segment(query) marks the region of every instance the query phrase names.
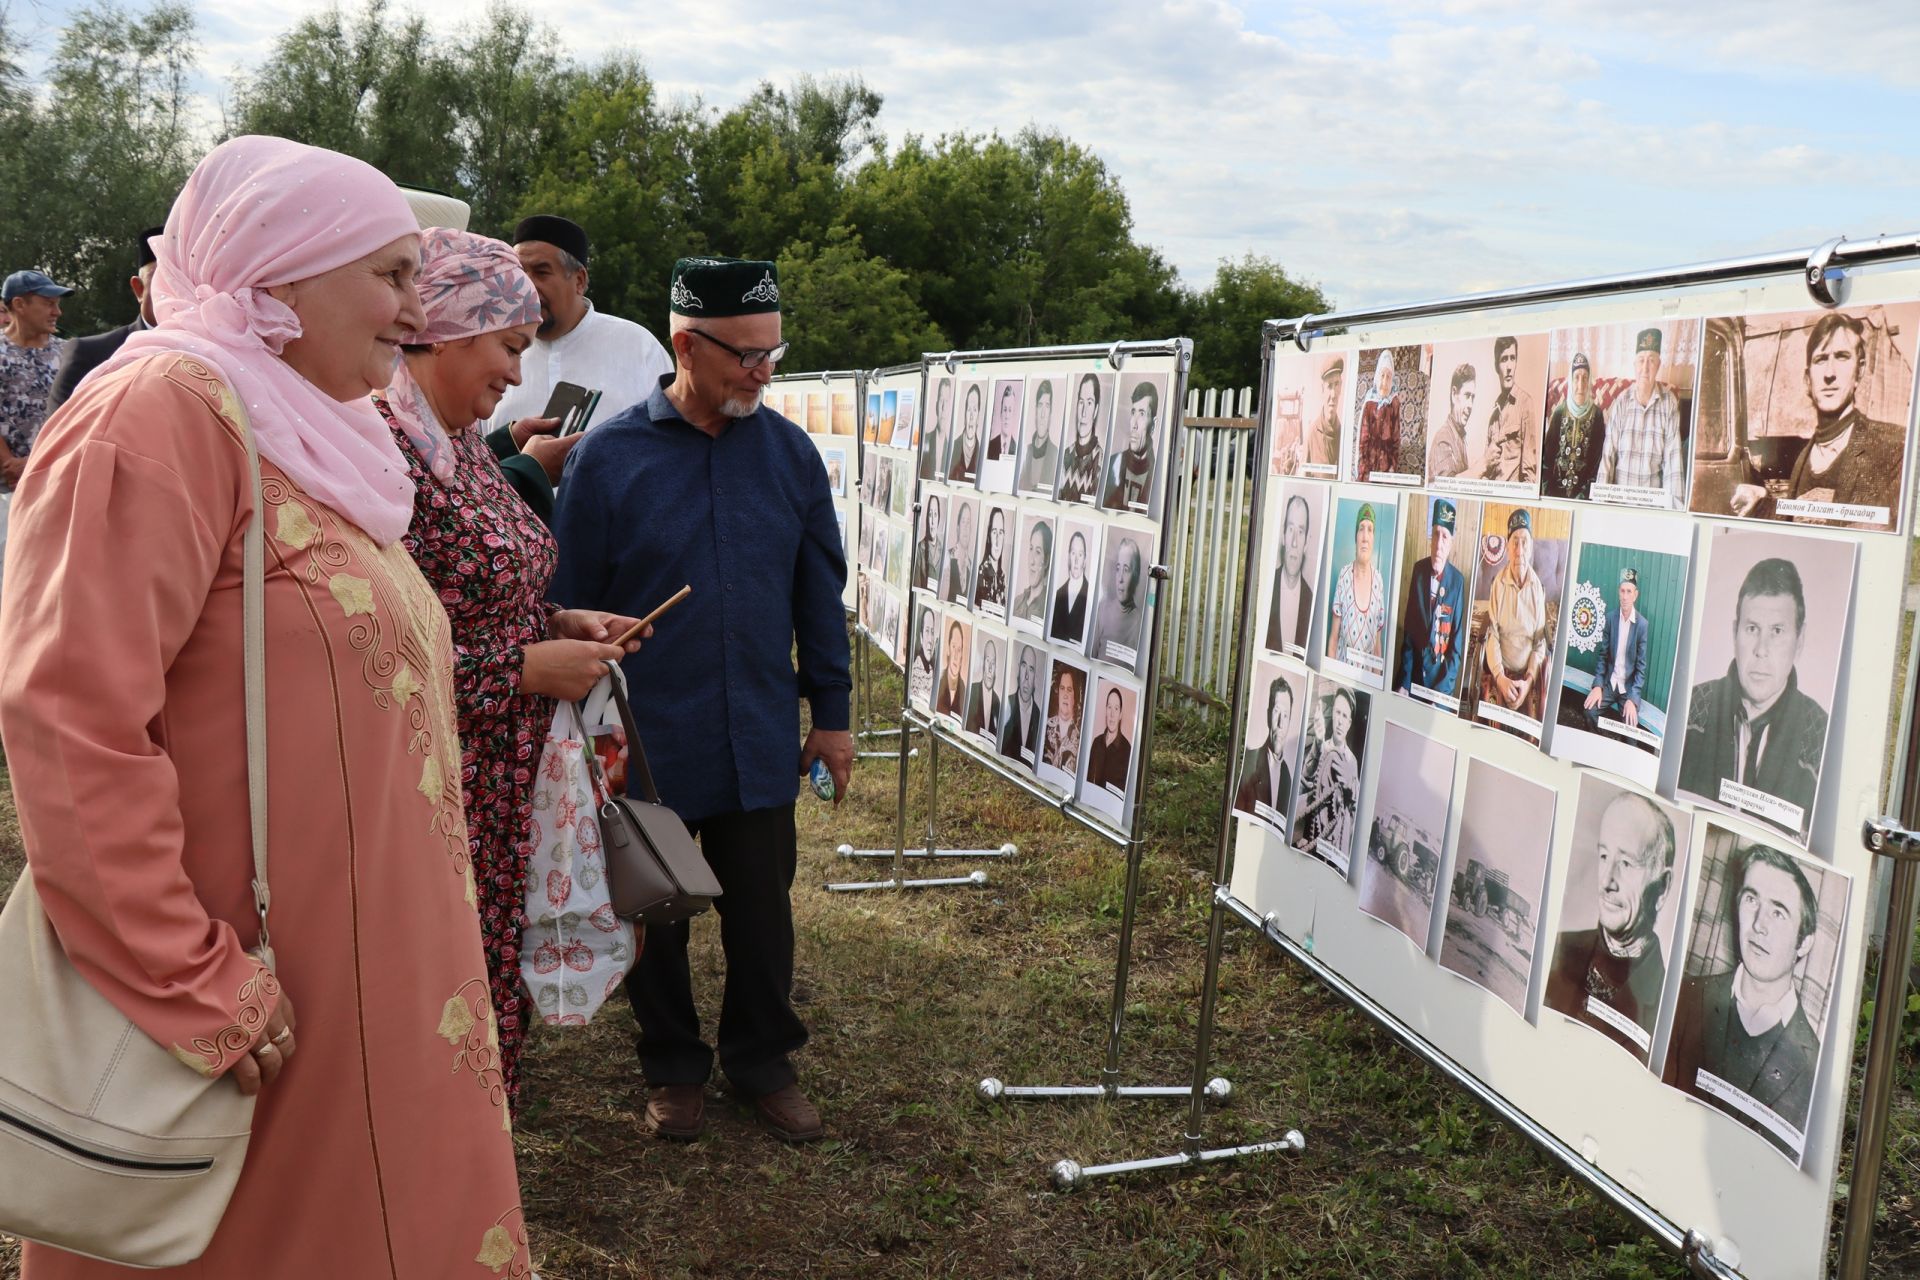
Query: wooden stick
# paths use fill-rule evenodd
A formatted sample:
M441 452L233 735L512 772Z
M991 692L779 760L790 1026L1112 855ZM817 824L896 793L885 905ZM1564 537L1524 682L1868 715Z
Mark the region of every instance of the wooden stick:
M623 646L634 639L651 623L691 594L691 585L685 585L676 593L636 623L623 634L611 642L616 646Z

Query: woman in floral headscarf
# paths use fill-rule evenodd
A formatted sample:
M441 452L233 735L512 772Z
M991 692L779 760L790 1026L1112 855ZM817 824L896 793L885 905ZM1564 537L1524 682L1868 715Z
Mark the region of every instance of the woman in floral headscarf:
M424 232L418 283L426 324L407 344L390 386L374 397L408 464L417 493L404 543L450 615L455 649L454 681L469 843L508 1100L517 1102L519 1053L531 1012L522 1007L519 946L523 929L533 780L556 699L580 700L606 672L602 662L639 648L637 640L620 649L611 644L634 620L585 610L557 610L545 601L557 554L551 534L507 480L476 424L487 419L508 387L520 384L519 364L540 320L539 297L511 248L498 240L440 227Z

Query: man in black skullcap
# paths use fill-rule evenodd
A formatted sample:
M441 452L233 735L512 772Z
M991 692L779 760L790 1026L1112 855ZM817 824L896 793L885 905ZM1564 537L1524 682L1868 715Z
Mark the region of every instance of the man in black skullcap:
M800 1090L790 1057L808 1037L789 1000L795 942L789 895L796 868L795 806L799 775L822 759L844 796L851 764L849 647L842 605L846 566L824 463L802 429L762 404L764 389L785 352L774 264L700 258L676 263L670 297L675 371L643 402L612 418L582 441L556 503L554 530L560 551L551 596L568 603L643 601L638 617L689 584L692 596L660 622L641 659L625 663L638 730L662 799L694 830L724 892L716 902L727 971L716 1045L721 1072L777 1136L798 1142L822 1136L820 1115ZM693 997L685 923L652 928L626 987L640 1026L639 1058L651 1090L645 1122L659 1136L688 1140L700 1134L716 1048L703 1039ZM811 707L811 731L801 741L799 700Z
M127 281L139 310L132 322L98 334L78 338L65 344L48 394L47 409L49 415L63 404L86 375L113 355L132 333L155 325L149 288L156 261L148 240L164 235L164 227L150 227L138 235L136 272Z
M551 484L557 484L566 458L578 438L541 442L538 437L555 432L559 422L541 416L556 386L563 381L601 395L589 426L609 421L633 405L643 403L673 370L673 360L654 336L641 325L597 310L588 296L589 241L584 229L567 218L537 214L521 220L513 232L514 249L541 299L541 320L533 343L522 356L520 386L508 390L488 422L489 443L508 458L521 449L537 459ZM538 514L552 510L551 488L541 495L536 475L516 475L510 466L508 475ZM530 495L526 480L536 480Z

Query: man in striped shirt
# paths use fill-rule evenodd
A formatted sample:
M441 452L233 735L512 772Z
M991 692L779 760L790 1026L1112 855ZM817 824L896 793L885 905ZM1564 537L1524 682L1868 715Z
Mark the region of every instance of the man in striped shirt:
M1680 436L1678 399L1673 390L1658 380L1663 340L1660 329L1652 326L1638 333L1634 360L1635 382L1606 409L1606 436L1597 483L1632 488L1666 490L1670 507L1685 509L1685 476Z

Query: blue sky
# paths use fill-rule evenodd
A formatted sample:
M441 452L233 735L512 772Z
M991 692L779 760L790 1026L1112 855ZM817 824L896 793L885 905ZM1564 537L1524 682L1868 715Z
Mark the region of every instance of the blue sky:
M1364 305L1669 264L1920 228L1920 7L1909 0L1472 0L1285 2L976 0L965 7L913 10L877 0L792 0L776 9L724 0L578 0L541 9L573 56L590 59L615 46L637 52L667 91L729 106L761 79L856 73L886 98L880 123L888 136L1053 127L1097 152L1123 180L1141 238L1161 249L1190 283L1205 285L1218 258L1255 251L1322 285L1340 305ZM200 0L203 82L212 100L232 74L260 62L278 31L320 4ZM46 50L74 0L15 0L12 23ZM473 0L416 0L411 6L448 31L478 19Z

